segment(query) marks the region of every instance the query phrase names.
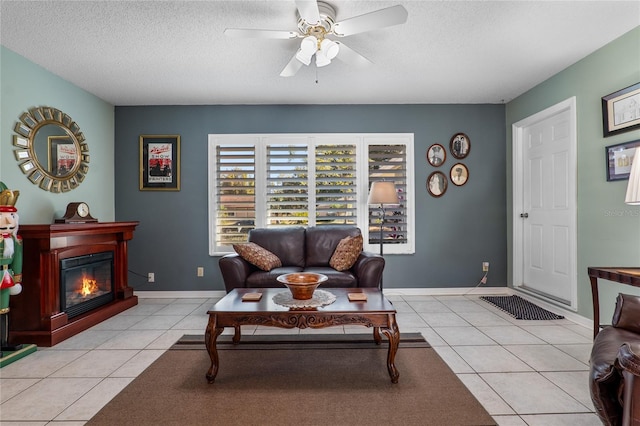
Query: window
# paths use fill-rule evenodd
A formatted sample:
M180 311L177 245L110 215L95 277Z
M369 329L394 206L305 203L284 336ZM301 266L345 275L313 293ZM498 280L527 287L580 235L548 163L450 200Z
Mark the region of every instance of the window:
M385 221L382 232L386 253L414 253L414 215L413 162L407 160L413 158L413 134L268 134L263 135L209 135L209 237L210 255L219 255L233 251L232 244L246 242L249 231L254 228L267 227L330 225L355 225L362 230L365 241L365 249L377 252L379 248L382 212L379 206L367 206L368 189L375 180L392 180L396 185L400 201L399 206L385 206Z

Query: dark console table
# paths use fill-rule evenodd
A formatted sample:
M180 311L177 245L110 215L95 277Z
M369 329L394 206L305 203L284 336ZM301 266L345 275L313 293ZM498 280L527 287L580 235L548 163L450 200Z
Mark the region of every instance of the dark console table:
M594 337L598 334L600 327L599 303L598 290L598 278L603 279L636 287L640 287L640 267L588 267L588 273L591 284L593 307Z

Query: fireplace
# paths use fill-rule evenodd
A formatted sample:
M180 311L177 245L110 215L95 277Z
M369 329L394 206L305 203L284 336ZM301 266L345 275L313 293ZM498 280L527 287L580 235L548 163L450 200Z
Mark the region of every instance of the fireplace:
M113 252L103 252L65 259L60 261L61 310L66 313L69 319L109 303L114 300L113 277Z
M101 222L97 223L30 225L20 225L19 234L23 239L23 292L10 298L9 327L9 343L31 343L46 347L52 346L117 314L137 304L137 299L128 283L128 241L132 239L138 222Z

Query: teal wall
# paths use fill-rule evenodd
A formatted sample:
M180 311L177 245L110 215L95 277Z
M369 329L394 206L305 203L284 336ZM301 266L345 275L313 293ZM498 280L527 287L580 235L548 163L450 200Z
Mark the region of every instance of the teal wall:
M510 102L506 105L507 211L507 222L508 242L512 241L512 124L573 96L577 102L578 170L577 174L578 202L577 230L578 242L577 264L578 294L578 314L592 318L591 292L587 271L588 266L640 266L640 207L626 205L624 201L627 181L606 182L605 147L611 145L640 139L640 129L608 137L603 137L601 98L640 81L640 26L631 31ZM640 294L638 289L601 280L600 298L602 318L607 322L611 317L615 297L618 292ZM510 242L508 252L510 256L508 276L511 284L513 268L512 247Z
M21 224L52 223L54 219L63 215L69 202L78 201L85 201L90 205L92 215L102 221L113 221L115 217L114 194L114 107L93 95L64 80L6 48L0 45L0 178L9 188L20 190L20 197L17 204ZM85 136L90 155L89 172L79 187L70 192L57 194L46 192L30 182L20 169L13 153L13 129L20 116L29 108L48 105L64 112L77 122Z

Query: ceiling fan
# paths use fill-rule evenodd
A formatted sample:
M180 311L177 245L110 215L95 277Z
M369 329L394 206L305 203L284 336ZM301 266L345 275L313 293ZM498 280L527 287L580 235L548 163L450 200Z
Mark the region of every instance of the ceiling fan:
M298 50L279 75L285 77L294 76L303 65L309 65L313 56L317 67L321 67L330 64L332 59L337 58L349 63L370 64L369 60L341 42L333 40L327 36L334 36L340 38L405 23L409 14L403 6L398 5L349 18L338 22L334 19L336 15L334 7L324 1L308 0L296 0L298 22L296 31L257 29L225 29L225 35L232 37L278 39L302 39Z

